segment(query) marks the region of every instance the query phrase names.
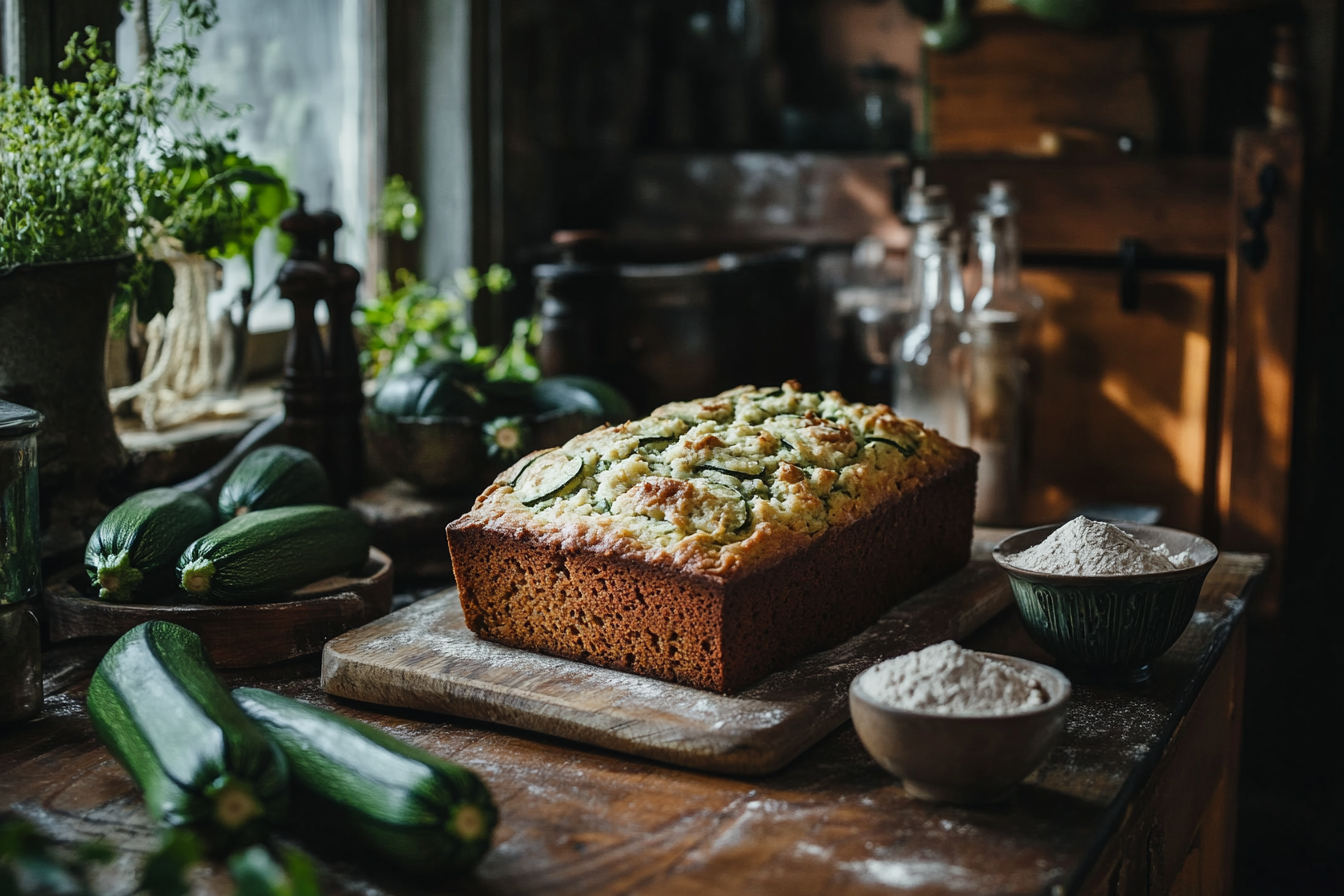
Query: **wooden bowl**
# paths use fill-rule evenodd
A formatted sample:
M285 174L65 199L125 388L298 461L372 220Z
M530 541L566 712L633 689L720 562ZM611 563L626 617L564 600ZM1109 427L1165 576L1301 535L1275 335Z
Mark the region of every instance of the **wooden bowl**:
M90 586L84 567L73 567L49 579L43 598L51 642L87 637L115 639L136 626L150 620L167 620L199 634L213 665L219 668L245 668L266 665L319 652L329 639L389 613L393 594L393 565L390 557L373 547L365 567L355 576L336 576L310 584L291 593L286 600L271 603L234 605L109 603L87 596Z

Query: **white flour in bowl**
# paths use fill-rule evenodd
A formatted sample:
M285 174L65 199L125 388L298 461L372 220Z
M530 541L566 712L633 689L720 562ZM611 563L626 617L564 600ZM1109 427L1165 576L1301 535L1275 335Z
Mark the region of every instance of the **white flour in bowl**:
M1009 665L971 650L966 650L949 640L880 663L863 673L858 687L875 701L896 708L950 715L1005 715L1042 705L1048 701L1048 695L1040 682Z
M1095 521L1079 516L1059 528L1039 544L1016 554L1005 557L1008 563L1020 569L1048 574L1084 576L1127 575L1169 571L1197 565L1186 550L1173 556L1164 544L1154 548L1141 544L1130 535L1112 524Z

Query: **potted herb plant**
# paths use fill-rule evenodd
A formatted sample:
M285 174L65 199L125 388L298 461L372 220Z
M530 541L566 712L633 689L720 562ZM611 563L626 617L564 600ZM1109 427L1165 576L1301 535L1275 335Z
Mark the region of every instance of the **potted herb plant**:
M217 393L239 392L252 287L256 280L254 249L259 236L290 206L290 192L284 179L272 167L261 165L220 141L211 141L163 160L167 177L161 189L151 192L145 206L158 234L152 253L146 302L123 291L113 319L130 336L137 332L131 316L132 306L140 323L150 325L142 338L144 353L136 352L133 374L137 381L109 392L113 409L132 401L147 428L170 426L199 416ZM238 256L246 261L250 278L240 297L242 316L222 356L207 317L207 295L214 291L219 259ZM152 294L158 283L173 286L164 317L152 322L162 305ZM221 369L221 360L227 360L229 370Z
M104 357L110 303L118 290L143 318L168 310L174 285L171 270L153 260L155 245L212 219L209 203L221 199L221 190L183 190L182 172L224 145L204 137L198 124L203 115L225 115L211 100L211 91L192 83L193 39L216 22L214 2L176 2L155 35L159 51L143 64L135 80L123 79L95 29L70 38L62 68L83 71L83 79L26 85L0 80L0 398L36 409L45 416L38 447L45 557L80 551L89 531L126 489L126 464L107 403Z

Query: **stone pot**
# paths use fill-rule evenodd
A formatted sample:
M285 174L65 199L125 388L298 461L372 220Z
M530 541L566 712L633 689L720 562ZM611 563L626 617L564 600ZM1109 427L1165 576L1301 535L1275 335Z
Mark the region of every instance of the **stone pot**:
M105 378L105 347L112 296L131 256L71 262L24 265L0 272L0 398L37 410L45 419L38 436L38 470L44 566L50 567L73 558L81 561L84 546L94 527L127 492L127 458L113 426Z

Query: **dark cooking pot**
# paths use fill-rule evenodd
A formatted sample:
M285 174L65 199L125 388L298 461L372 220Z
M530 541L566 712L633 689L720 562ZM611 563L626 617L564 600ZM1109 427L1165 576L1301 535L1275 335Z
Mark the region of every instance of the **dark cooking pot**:
M705 396L745 383L776 383L792 378L807 383L816 379L816 309L810 286L810 268L806 249L792 248L722 254L690 260L653 261L636 257L534 266L543 326L538 358L545 376L573 373L593 375L617 385L641 414L664 402Z

